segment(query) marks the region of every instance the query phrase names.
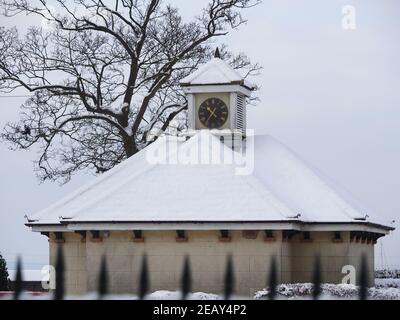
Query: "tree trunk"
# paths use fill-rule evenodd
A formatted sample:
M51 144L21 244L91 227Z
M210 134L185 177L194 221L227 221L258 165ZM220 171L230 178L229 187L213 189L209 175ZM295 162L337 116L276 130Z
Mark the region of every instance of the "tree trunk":
M138 149L135 142L134 137L123 137L123 142L125 151L127 158L128 158L132 156L138 152Z

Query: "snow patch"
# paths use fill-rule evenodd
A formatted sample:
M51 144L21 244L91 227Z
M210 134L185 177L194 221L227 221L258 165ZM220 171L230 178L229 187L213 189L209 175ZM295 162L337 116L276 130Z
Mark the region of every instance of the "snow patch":
M245 81L244 85L249 88L253 88L255 86L249 82L244 80L242 76L226 62L219 58L214 58L199 68L193 73L180 81L181 84L203 85L210 84L228 84L234 82L238 82Z
M351 284L321 284L321 294L319 299L324 300L339 300L337 299L356 300L359 298L359 287ZM313 284L309 283L298 283L296 284L282 284L277 286L277 299L292 299L296 300L307 299L312 299L313 288ZM391 287L383 288L372 287L368 289L368 299L375 300L396 300L400 299L400 289ZM254 299L268 299L269 289L264 289L255 293Z
M358 287L353 285L345 284L324 284L321 286L322 292L319 298L321 300L358 300ZM313 284L309 283L298 283L296 284L283 284L278 286L276 299L281 300L307 300L312 299ZM385 288L380 288L374 287L368 289L368 300L400 300L400 289L391 287ZM149 294L145 298L145 300L180 300L182 296L180 291L159 290ZM187 300L223 300L222 296L218 294L199 292L189 293ZM53 298L52 293L24 292L19 299L24 300L49 300ZM103 297L104 300L137 300L139 296L130 294L111 294ZM67 296L65 300L97 300L99 297L97 293L92 293L80 296ZM264 289L255 293L254 298L256 300L268 299L269 289ZM0 300L9 300L13 298L12 292L0 292ZM231 300L246 300L250 298L238 296L233 296Z

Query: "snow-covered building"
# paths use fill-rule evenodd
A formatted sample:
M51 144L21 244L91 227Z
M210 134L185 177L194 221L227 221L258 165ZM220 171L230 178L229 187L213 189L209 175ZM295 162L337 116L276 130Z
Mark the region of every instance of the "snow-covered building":
M189 126L192 131L180 136L162 136L149 146L111 170L39 213L28 216L27 226L49 237L50 261L54 264L57 245L63 245L65 254L67 291L77 294L96 290L101 257L106 253L112 293L134 292L137 288L142 255L146 253L150 270L151 290L173 290L179 288L184 257L190 257L194 291L221 292L227 255L232 254L236 279L236 290L239 294L250 295L265 286L272 257L276 256L279 283L310 282L315 256L320 255L323 282L341 283L343 265L353 265L358 271L361 255L367 255L370 282L373 278L374 258L374 245L378 239L393 230L391 224L382 222L360 206L332 182L271 136L257 136L246 130L246 101L253 87L224 61L217 56L181 82L189 103Z

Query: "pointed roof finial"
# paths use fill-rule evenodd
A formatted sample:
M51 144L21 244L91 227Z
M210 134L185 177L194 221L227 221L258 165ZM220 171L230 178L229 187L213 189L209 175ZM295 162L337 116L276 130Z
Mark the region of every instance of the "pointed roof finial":
M217 46L214 57L217 58L221 59L221 57L220 52L218 47Z

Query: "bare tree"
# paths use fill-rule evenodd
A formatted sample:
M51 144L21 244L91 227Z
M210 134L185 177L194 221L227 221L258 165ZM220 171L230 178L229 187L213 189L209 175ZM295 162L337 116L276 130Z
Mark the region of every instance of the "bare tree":
M128 157L132 156L148 144L147 136L152 128L167 132L173 125L178 131L185 126L183 114L188 107L178 81L212 57L214 41L245 22L241 14L242 10L258 4L260 0L211 0L201 14L190 22L184 22L177 8L162 4L161 0L77 0L73 1L57 0L55 10L44 0L3 0L1 5L5 16L24 14L37 15L49 24L50 28L32 26L23 37L19 35L16 28L0 28L0 91L7 94L21 87L32 94L22 106L21 117L19 123L8 123L1 136L16 149L28 149L35 145L39 146L40 156L37 162L37 174L40 179L68 181L74 172L87 168L105 172ZM244 70L247 76L254 75L260 68L258 64L252 64L244 54L234 55L222 46L222 56L236 68Z

